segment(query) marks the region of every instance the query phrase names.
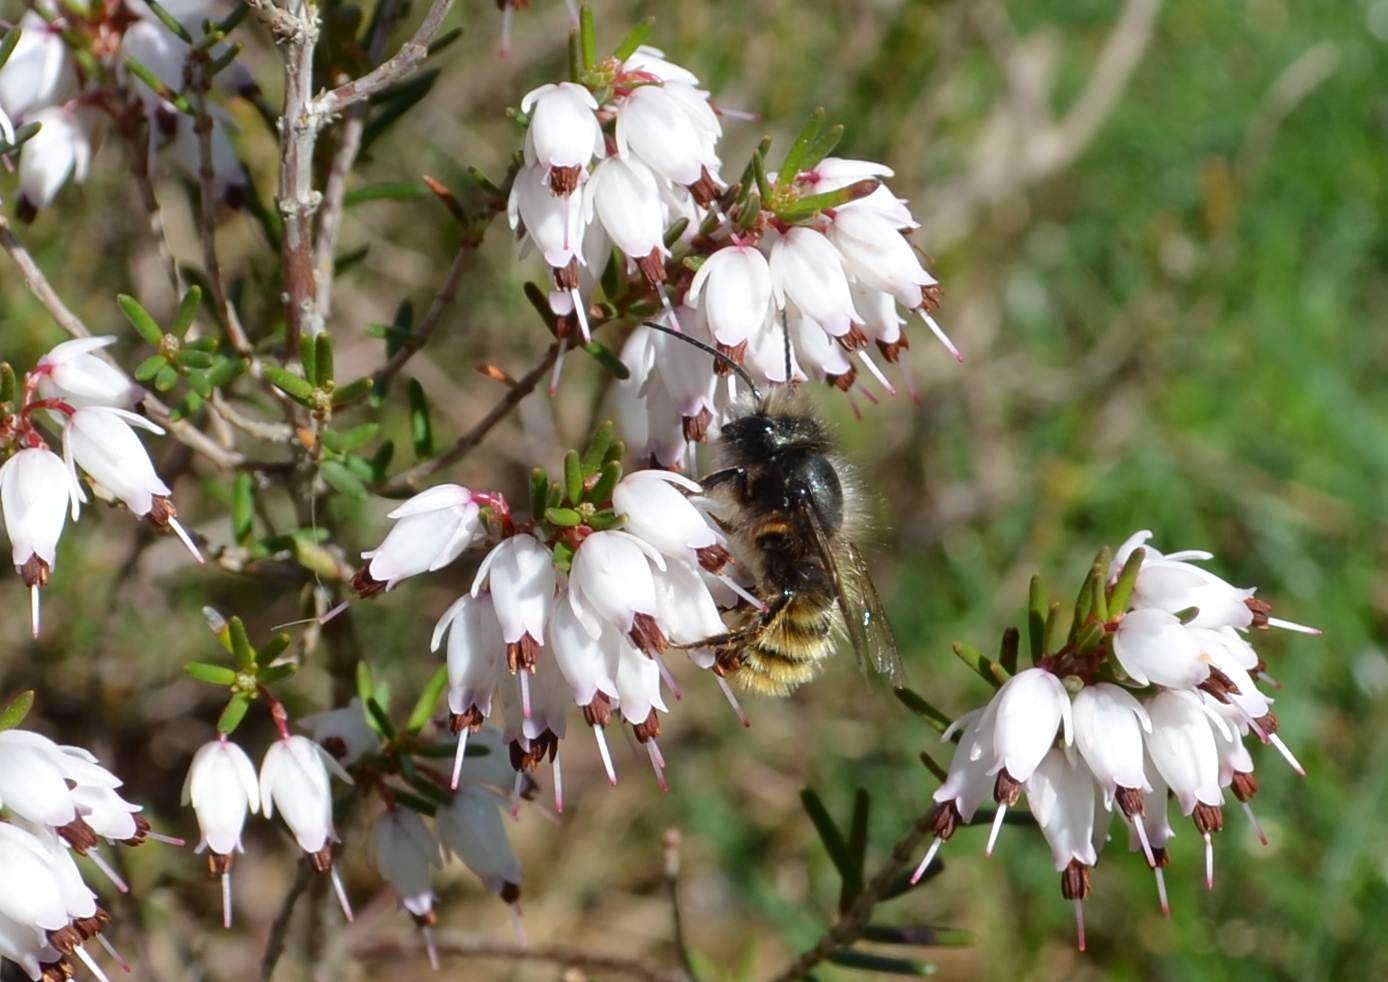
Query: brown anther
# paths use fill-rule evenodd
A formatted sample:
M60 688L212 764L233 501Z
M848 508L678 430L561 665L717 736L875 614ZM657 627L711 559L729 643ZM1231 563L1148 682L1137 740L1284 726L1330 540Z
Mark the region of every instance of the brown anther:
M660 247L654 247L647 256L637 259L637 265L648 283L653 287L666 282L667 276L663 258Z
M731 559L731 554L725 547L716 544L697 549L696 553L699 564L704 570L716 574L722 571Z
M875 343L885 359L890 363L895 363L899 360L901 352L909 348L909 337L903 330L892 343L878 339Z
M524 633L518 641L507 643L506 648L506 656L508 669L513 674L523 669L533 673L536 668L538 652L541 646L539 642L528 633Z
M84 941L89 939L100 933L110 921L110 915L98 908L96 913L92 917L75 918L70 926L80 934Z
M386 583L373 578L369 571L369 565L364 565L353 575L350 585L357 595L361 598L369 597L378 593L385 589Z
M650 656L658 655L666 649L668 642L654 617L646 613L638 613L634 615L633 625L628 636L636 647Z
M1252 627L1265 630L1269 627L1268 620L1272 610L1272 604L1254 597L1244 599L1244 603L1253 615Z
M343 759L347 754L348 750L347 745L345 740L339 736L330 736L321 741L321 746L325 750L333 757L337 759Z
M209 875L213 877L219 877L230 872L234 861L234 854L221 854L210 851L207 854L207 860Z
M835 339L845 351L854 352L867 347L869 343L869 338L858 323L852 323L847 331Z
M706 440L708 428L713 419L711 411L707 407L703 407L696 416L682 416L682 430L685 440L694 443L702 443Z
M568 264L562 267L557 267L552 270L554 282L558 290L567 291L576 290L579 286L579 273L577 257L570 259Z
M743 364L749 342L744 341L733 347L720 342L716 344L716 349L728 360L716 359L713 366L715 374L722 376L731 374L733 370L729 362L739 365Z
M848 392L852 387L856 379L857 371L851 367L848 371L838 375L826 375L826 382L832 386L844 392Z
M69 954L77 947L81 945L86 939L78 928L72 923L62 928L48 933L49 944L60 953Z
M1090 867L1073 858L1066 868L1061 873L1061 888L1062 896L1068 900L1083 900L1089 895L1091 886Z
M1023 790L1023 784L1017 781L1004 769L996 775L994 791L994 799L999 805L1012 806L1018 801Z
M47 584L50 573L50 568L47 562L35 554L31 554L29 558L18 568L26 587L30 588L43 586Z
M434 926L438 921L437 915L432 909L421 914L411 912L411 916L417 926L422 927L427 927Z
M123 844L130 846L136 846L145 842L151 827L149 822L141 816L137 815L132 816L134 822L136 831L130 838L123 840Z
M26 224L32 222L37 215L38 209L26 196L21 193L16 204L16 217L21 223Z
M333 861L331 845L326 843L323 848L316 852L309 854L311 862L315 870L320 873L326 873L331 869Z
M551 166L549 174L549 184L551 192L557 196L567 196L573 193L578 187L583 168L579 165L564 166Z
M942 290L940 284L932 284L921 287L922 300L919 306L927 312L933 313L939 308L942 296Z
M957 827L963 822L954 799L939 805L934 809L931 818L931 830L934 837L941 840L947 840L951 838Z
M1223 827L1223 812L1220 806L1198 803L1191 816L1196 829L1203 834L1221 831Z
M517 903L521 896L521 889L519 884L509 882L505 882L499 892L499 896L505 903L512 904Z
M1164 847L1152 846L1152 869L1158 869L1163 868L1169 865L1170 859L1167 851Z
M159 530L166 531L171 520L177 517L177 512L168 496L154 496L151 501L151 506L148 516L151 523Z
M95 832L82 818L78 817L68 824L55 829L58 835L70 844L73 850L80 855L85 855L87 851L99 844L99 839Z
M585 722L591 726L605 726L610 722L612 715L612 705L608 696L601 692L596 692L588 705L581 707L582 712Z
M1218 701L1225 704L1229 703L1229 695L1240 695L1240 689L1229 676L1214 666L1209 666L1209 676L1197 687L1209 694Z
M483 714L475 705L463 713L450 713L449 722L450 731L455 734L461 733L465 730L476 732L480 729L484 720Z
M1142 816L1146 813L1141 789L1120 787L1116 789L1115 798L1124 815L1130 819Z
M1248 802L1256 793L1259 787L1258 780L1253 772L1242 773L1236 771L1231 778L1231 790L1239 802Z
M580 326L577 312L571 311L566 314L554 314L554 334L557 339L563 339L573 337L580 333Z
M657 712L653 708L645 721L633 725L633 731L638 741L643 744L649 740L659 736L661 732L661 726Z
M701 167L700 177L687 187L697 204L703 208L708 208L717 197L719 189L712 176L706 167Z
M1276 732L1280 724L1278 719L1274 712L1270 710L1263 716L1253 721L1261 728L1265 735L1270 735Z
M41 971L40 982L64 982L75 977L75 969L65 958L55 962L44 965Z
M552 761L557 754L560 739L547 728L541 735L530 740L528 748L524 746L518 741L512 741L509 745L509 758L514 771L532 771L547 759Z

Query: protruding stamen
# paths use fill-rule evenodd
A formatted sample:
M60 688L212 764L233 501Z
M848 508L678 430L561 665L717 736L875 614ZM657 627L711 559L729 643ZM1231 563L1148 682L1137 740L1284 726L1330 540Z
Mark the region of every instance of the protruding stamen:
M559 339L559 344L551 374L548 389L549 397L555 397L558 391L562 367L568 346L568 337Z
M656 283L656 289L665 311L669 316L672 328L678 333L684 333L681 326L674 308L669 296L669 293L664 283Z
M353 922L354 915L337 867L333 865L329 870L330 879L345 918L349 924Z
M862 409L858 404L856 399L851 391L845 391L845 396L848 402L856 420L861 421L863 417Z
M759 611L764 612L767 608L763 602L739 584L730 576L726 574L719 574L717 578L727 586L735 594L740 598L746 601Z
M1269 743L1269 737L1265 730L1254 718L1245 713L1243 717L1248 724L1250 729L1261 743L1265 745Z
M75 945L73 950L88 969L100 982L110 982L108 977L97 963L85 949L84 945Z
M498 53L499 58L505 58L509 56L511 48L511 42L514 8L508 3L503 7L501 37Z
M117 872L112 865L108 863L96 848L92 848L87 851L86 855L113 884L121 893L129 893L129 886Z
M1133 815L1130 820L1141 845L1143 853L1149 868L1156 868L1156 862L1141 815Z
M1205 849L1205 877L1207 890L1213 890L1214 886L1214 852L1211 832L1204 833Z
M913 873L909 882L913 885L919 882L934 859L942 846L945 840L937 837L932 841L924 857Z
M917 383L908 366L903 362L900 363L902 379L904 385L913 404L919 407L923 405L922 397Z
M147 830L144 835L147 839L176 847L182 847L187 844L185 839L178 837L156 832L151 830Z
M683 695L682 690L668 668L658 654L652 656L655 661L660 672L662 680L674 699L678 701L682 700Z
M1306 771L1278 734L1274 733L1269 735L1269 741L1279 752L1298 775L1304 777L1306 776Z
M999 804L991 827L990 832L985 849L985 854L990 855L993 853L995 844L1004 820L1008 805L1003 804Z
M935 336L947 349L958 362L964 362L964 357L942 328L928 312L922 309L920 313L925 322Z
M341 602L319 617L316 622L321 626L325 625L349 607L351 603L351 598Z
M1077 935L1077 949L1081 952L1085 951L1086 947L1085 927L1083 911L1083 901L1079 898L1075 898L1073 902L1075 910L1075 915Z
M420 930L427 957L431 970L437 972L440 967L439 957L436 943L433 932L432 927L426 924L421 926Z
M567 9L571 23L571 27L575 29L579 28L581 23L579 10L575 0L565 0Z
M856 353L870 373L890 396L896 396L896 390L888 378L876 364L865 349L861 349Z
M514 819L518 818L522 796L522 792L524 788L525 771L516 771L510 798L509 807L510 816Z
M523 948L528 948L529 944L524 925L523 914L519 902L510 905L510 909L512 914L513 926L518 944Z
M133 967L129 961L123 957L105 935L104 933L97 933L95 936L98 942L117 964L121 971L125 974L133 974Z
M1324 632L1318 628L1293 622L1278 618L1268 617L1267 622L1268 626L1290 631L1298 633L1302 633L1315 636L1321 636Z
M615 786L617 780L609 749L602 726L593 726L592 728L610 786Z
M191 554L199 565L205 565L205 560L197 546L176 517L169 517L167 521L169 526Z
M663 771L664 761L657 746L654 738L649 738L645 745L659 786L663 792L669 792L669 787Z
M589 324L586 306L578 289L574 288L571 292L571 296L574 308L574 312L578 320L581 333L586 344L591 341L591 329Z
M1269 846L1269 841L1251 806L1251 802L1243 801L1241 804L1262 846Z
M750 720L744 711L730 685L723 676L715 674L714 678L744 728L749 728L751 724Z
M563 814L563 795L562 774L559 755L557 750L552 759L552 773L555 810L556 814Z
M469 727L465 726L458 732L458 740L453 765L450 784L450 789L456 791L459 785L461 769L466 755L466 748L470 731Z
M1154 871L1157 887L1160 906L1164 917L1171 918L1171 913L1166 886L1164 878L1164 873L1162 867L1156 867Z
M523 720L532 720L532 712L531 697L529 683L529 671L523 668L519 672L519 685Z
M233 921L233 913L230 869L221 874L221 888L223 911L223 925L225 929L231 929Z
M31 629L32 637L36 639L40 636L40 587L36 584L30 587Z

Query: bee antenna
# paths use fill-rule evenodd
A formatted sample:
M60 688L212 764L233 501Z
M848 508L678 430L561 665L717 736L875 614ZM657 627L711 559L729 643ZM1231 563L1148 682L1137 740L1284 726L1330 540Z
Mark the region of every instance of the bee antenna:
M712 356L715 360L724 363L746 383L755 398L760 401L764 398L761 391L745 368L723 352L697 339L658 322L650 321L642 321L644 326L681 340Z
M781 321L784 349L784 368L786 384L790 385L792 377L792 348L787 314L783 308L781 315Z

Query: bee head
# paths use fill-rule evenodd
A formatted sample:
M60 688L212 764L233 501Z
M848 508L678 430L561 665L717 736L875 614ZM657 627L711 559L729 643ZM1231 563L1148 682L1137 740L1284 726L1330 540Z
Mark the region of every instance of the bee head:
M725 423L721 430L721 440L737 458L754 459L769 457L788 450L803 450L820 453L827 452L831 447L821 424L813 417L803 412L778 412L773 408L764 406L758 410Z

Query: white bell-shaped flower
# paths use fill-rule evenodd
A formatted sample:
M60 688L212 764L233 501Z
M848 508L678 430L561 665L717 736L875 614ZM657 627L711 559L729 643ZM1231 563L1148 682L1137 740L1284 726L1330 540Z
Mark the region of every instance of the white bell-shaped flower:
M487 555L479 568L471 589L471 595L478 598L485 584L490 586L491 600L512 667L532 664L535 650L544 645L546 623L554 605L557 581L551 551L531 535L522 533L506 538Z
M547 184L547 169L539 163L521 169L514 181L508 201L508 221L513 230L523 227L527 237L539 250L547 265L554 269L564 269L581 254L585 218L582 201L576 195L554 195Z
M71 920L58 881L51 868L51 861L41 841L31 833L11 823L0 823L0 867L6 874L0 880L0 916L34 932L43 941L45 933L60 930Z
M447 634L447 658L449 682L448 700L451 712L457 715L469 715L475 710L482 717L490 716L492 695L501 678L504 661L505 645L490 597L465 594L451 605L436 624L430 648L436 652Z
M951 838L959 825L971 821L979 806L992 797L995 781L989 771L993 758L993 733L992 720L984 707L966 713L948 726L940 738L947 743L957 731L961 734L944 781L932 796L937 806L934 812L932 825L933 841L912 876L911 882L915 883L924 875L944 842Z
M70 87L74 80L68 49L57 26L50 26L35 10L30 9L18 20L19 39L5 64L0 67L0 110L16 119L26 118L34 111L58 102L66 88Z
M610 156L595 166L584 193L585 221L598 220L614 244L633 261L657 262L668 253L663 241L665 223L660 192L655 176L640 160Z
M1134 681L1141 685L1153 684L1180 689L1196 688L1209 677L1209 663L1198 641L1173 613L1154 608L1144 608L1127 612L1122 618L1113 637L1114 652L1121 666Z
M840 252L822 233L808 227L793 227L777 238L771 249L769 263L773 292L778 307L784 308L791 303L824 328L833 338L847 334L859 316L854 307Z
M707 584L696 565L672 557L665 570L654 574L659 622L671 641L680 644L691 644L724 633L727 629L719 614L718 607Z
M913 309L922 304L922 288L937 284L936 279L925 270L911 245L893 224L870 210L844 209L837 213L828 233L829 238L842 256L844 268L861 282L892 295L904 308Z
M640 45L622 64L622 73L641 74L660 82L675 82L697 87L699 80L692 72L666 59L664 50L648 45Z
M388 514L396 523L378 548L361 554L369 562L366 568L371 580L382 583L388 591L405 578L425 572L433 572L451 563L480 536L483 530L478 504L471 490L455 484L445 484L430 488L416 495Z
M113 336L74 339L58 344L38 361L32 373L38 378L39 393L43 398L61 400L76 408L87 406L105 406L126 409L134 405L141 397L141 390L124 372L95 353L117 341Z
M647 724L655 712L669 712L661 693L661 675L657 661L621 637L618 641L618 656L615 677L621 711L627 722L637 727Z
M570 574L568 601L585 628L594 639L601 634L600 620L612 624L622 636L630 636L645 650L664 650L664 639L656 621L657 608L652 566L664 571L665 560L652 546L626 531L598 531L588 536L575 552Z
M772 310L773 296L771 269L764 255L753 246L727 245L710 255L696 273L689 289L688 302L700 308L716 341L729 350L745 344L763 329Z
M556 666L568 683L574 703L581 707L589 707L599 694L615 701L618 695L615 678L617 638L614 629L607 627L596 637L590 635L569 603L559 603L549 624L549 639Z
M684 437L695 442L703 441L718 417L718 377L713 357L679 337L658 333L652 342L656 351L655 365L659 378L681 421ZM705 325L703 315L696 309L681 305L675 311L685 336L711 345L713 340Z
M678 473L658 468L629 472L615 487L612 498L614 510L627 516L625 530L652 546L665 556L698 565L700 551L723 545L726 539L713 525L710 520L681 489L695 495L703 491L697 483Z
M1174 613L1196 607L1197 612L1187 625L1194 628L1247 627L1252 623L1253 615L1246 602L1254 595L1255 590L1237 588L1210 572L1186 562L1162 559L1144 561L1135 582L1131 603L1136 607L1151 607Z
M81 183L87 175L92 154L91 132L80 110L59 106L49 106L33 113L27 121L39 123L41 128L22 147L19 164L19 212L22 217L30 218L50 203L69 178Z
M345 767L350 767L364 756L378 751L382 744L381 735L369 725L361 699L354 696L345 707L321 712L300 717L298 722L309 734L314 741L321 745Z
M1042 668L1030 668L1019 672L1002 685L986 710L993 727L993 760L989 769L990 775L1004 772L1015 782L1025 784L1042 758L1050 749L1061 727L1066 746L1073 742L1071 704L1064 686L1056 676Z
M215 854L226 855L242 851L241 836L247 814L256 814L260 809L260 791L254 766L242 748L223 737L205 744L195 753L183 786L182 799L184 806L191 804L197 817L201 838L195 851L200 852L209 849Z
M180 92L184 87L184 67L187 57L189 46L156 20L139 20L127 28L121 38L121 57L136 60L151 72L173 92ZM147 113L160 109L175 110L169 103L127 68L123 73L127 86L146 107Z
M598 105L588 89L574 83L545 84L531 91L522 98L521 111L530 115L525 146L527 164L539 165L552 192L557 195L569 195L580 185L595 154L601 154L603 139L596 115Z
M317 859L324 855L330 841L338 841L333 822L330 774L351 785L353 779L322 747L306 737L293 735L276 740L266 751L260 770L260 799L265 816L272 819L276 808L304 851Z
M211 178L213 192L216 199L233 208L239 208L245 203L249 186L249 178L230 137L238 130L234 121L220 106L212 105L207 112L212 122L209 130ZM199 181L202 167L202 152L193 117L180 114L176 119L176 127L173 139L165 151L178 171L191 181Z
M88 406L79 409L69 417L64 430L64 452L71 476L73 493L72 512L76 520L79 503L87 500L77 481L75 468L80 466L91 479L124 503L137 516L149 515L156 497L167 498L172 492L157 475L147 452L131 427L138 427L160 435L164 430L140 416L124 410L97 406Z
M63 461L45 447L30 447L17 452L0 467L0 515L11 544L11 554L15 567L31 590L32 631L38 636L38 589L45 584L56 562L56 547L64 527L71 502L72 486L68 470Z
M1215 734L1216 729L1228 730L1226 725L1203 706L1200 696L1189 692L1166 689L1159 692L1145 703L1153 728L1147 740L1148 752L1155 767L1176 797L1184 814L1190 815L1198 804L1218 806L1222 801L1219 778L1220 759Z
M686 107L685 101L667 91L664 85L637 86L622 102L617 113L615 136L618 154L624 158L634 155L656 174L677 185L688 186L699 181L705 168L716 170L719 162L708 154L709 146L699 125Z
M510 846L502 817L501 803L495 794L482 789L464 788L455 794L451 804L439 809L436 815L436 826L443 845L479 877L488 889L511 904L518 899L521 880L520 864Z
M845 391L851 387L856 376L856 369L847 353L818 322L796 308L791 308L787 313L787 320L794 345L794 351L805 368L815 376Z
M1095 790L1093 778L1082 762L1073 759L1064 749L1052 748L1046 753L1026 783L1026 793L1031 812L1051 848L1055 869L1062 872L1074 860L1091 867L1098 861L1092 839L1095 816Z
M400 897L402 906L419 920L430 920L435 897L432 882L433 870L442 866L440 845L421 817L415 812L406 808L395 808L380 815L372 827L369 840L373 862L381 875Z
M1072 705L1075 744L1103 791L1105 807L1111 808L1117 789L1150 790L1145 778L1143 732L1151 733L1152 725L1145 708L1131 693L1119 686L1109 683L1095 683L1085 687L1073 698Z
M65 763L60 748L46 737L24 730L12 729L0 732L0 805L19 817L42 826L61 829L79 817L65 771Z
M125 842L138 839L142 834L141 825L134 816L143 808L122 798L116 791L106 787L78 786L72 790L73 801L86 824L99 836L114 842Z

